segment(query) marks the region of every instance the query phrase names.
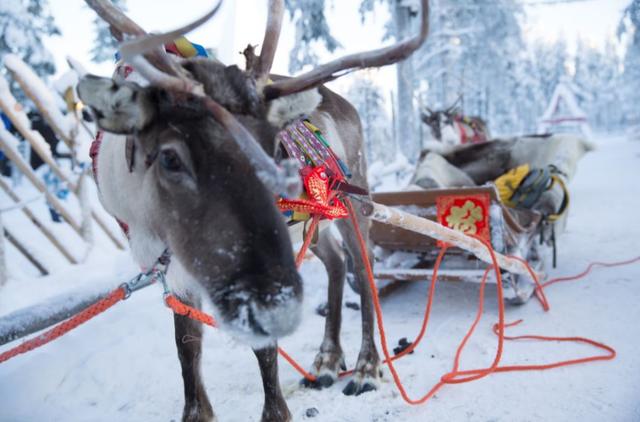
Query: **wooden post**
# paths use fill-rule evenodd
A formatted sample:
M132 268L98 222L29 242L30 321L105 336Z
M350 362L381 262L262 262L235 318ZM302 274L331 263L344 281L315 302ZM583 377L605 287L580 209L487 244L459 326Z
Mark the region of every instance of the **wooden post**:
M381 223L388 224L406 229L458 247L471 253L484 262L492 264L491 256L485 245L478 240L466 235L459 231L453 230L438 223L397 209L373 202L366 202L362 208L363 213L372 219ZM515 274L522 274L530 276L526 266L520 261L503 255L496 252L495 255L500 268ZM541 281L543 278L542 274L536 274Z
M10 92L6 81L0 77L0 94L0 108L6 114L23 137L29 142L36 153L51 169L58 178L67 184L72 191L77 192L77 185L64 173L53 159L49 146L39 133L31 130L27 116L22 112L17 111L17 102ZM96 221L99 226L108 236L118 249L125 250L125 244L118 238L117 234L112 232L99 214L89 205L91 217Z
M76 194L79 200L81 212L81 226L82 236L86 243L89 244L89 250L94 246L94 240L91 219L91 206L88 195L87 179L89 170L84 170L80 176L78 182Z
M28 249L28 248L23 245L10 231L5 228L3 228L4 235L7 239L29 262L37 268L41 275L45 276L49 274L49 272L43 264L38 261Z
M27 207L23 207L22 211L42 233L54 246L70 263L74 264L78 263L77 259L69 252L62 242L58 240L55 236L38 217L35 216ZM20 197L16 195L6 182L0 178L0 188L16 203L20 203Z
M11 74L14 79L20 86L24 93L34 102L44 118L50 126L68 147L73 155L75 151L74 145L75 141L71 132L66 130L63 126L65 121L64 115L58 109L54 100L45 84L26 63L17 56L12 54L7 54L4 58L4 64ZM29 82L29 81L34 82L34 87Z

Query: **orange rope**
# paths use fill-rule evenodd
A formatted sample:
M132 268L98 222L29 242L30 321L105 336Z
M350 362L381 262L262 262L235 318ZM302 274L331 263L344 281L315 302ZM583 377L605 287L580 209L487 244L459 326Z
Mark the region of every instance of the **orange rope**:
M166 305L177 314L187 317L213 327L217 327L217 324L212 316L205 313L197 309L183 303L174 296L169 294L165 298ZM303 376L314 382L316 377L308 373L289 355L282 348L278 347L279 354L288 362Z
M54 340L70 331L108 309L126 297L126 293L124 287L119 287L113 291L107 296L99 301L91 305L79 313L42 334L24 342L17 346L0 354L0 364L16 356L30 351L46 344Z
M166 305L176 313L198 321L212 327L217 327L217 324L212 316L181 302L178 298L170 294L166 294L165 299ZM302 246L296 257L296 267L299 268L313 237L314 233L317 228L319 221L319 217L314 216L307 232ZM282 348L278 346L278 353L295 369L305 378L311 381L315 381L316 377L308 372L299 364Z
M544 292L544 285L541 284L536 274L532 269L527 261L517 256L510 255L508 257L519 261L523 263L529 273L531 277L534 281L536 287L535 291L536 297L542 305L544 311L550 311L550 306Z
M357 235L362 257L365 262L369 284L371 288L383 352L396 386L407 403L415 405L424 403L428 400L444 385L474 381L495 372L542 370L588 362L613 359L616 355L615 350L605 344L581 337L550 337L534 335L526 335L514 337L504 336L504 329L520 322L505 324L504 319L504 305L501 276L493 249L487 241L478 237L474 236L486 246L491 256L493 264L486 270L481 283L479 298L479 308L473 323L458 348L456 354L452 371L442 376L439 382L434 385L424 396L418 399L413 399L409 397L393 364L394 358L389 354L384 327L381 308L373 275L366 248L366 244L363 238L356 219L353 205L347 199L347 206L350 212L351 221L354 226ZM494 326L494 331L498 337L498 346L495 358L491 366L487 368L468 370L459 370L459 363L462 352L467 342L473 333L482 315L484 298L484 290L488 274L491 269L495 270L497 285L499 313L499 321ZM600 355L539 365L521 365L499 366L502 353L504 340L518 340L520 339L532 339L546 341L575 342L587 344L607 351L607 355ZM434 268L427 308L423 322L422 335L430 312L436 278L437 268ZM528 268L533 277L539 291L539 298L544 307L548 310L548 304L544 295L543 289L532 270ZM417 345L417 341L411 347L412 351ZM442 249L438 258L442 258ZM417 339L423 339L420 334ZM625 263L636 262L632 260Z
M548 281L541 285L543 288L556 283L571 281L574 281L583 277L587 275L595 266L612 267L627 265L636 262L640 261L640 255L638 257L624 261L614 262L610 263L598 262L594 262L588 265L588 267L582 272L574 276L562 277L555 278Z
M315 214L312 218L311 223L306 235L302 246L297 255L295 260L296 268L299 268L301 265L305 255L310 245L320 220L320 216Z
M369 285L371 289L384 358L383 363L388 365L396 386L407 403L415 405L424 403L446 384L456 384L474 381L496 372L542 370L588 362L613 359L616 355L615 350L605 344L581 337L552 337L533 335L525 335L512 337L504 335L504 329L522 322L504 324L504 304L501 275L495 254L489 242L481 238L473 236L483 243L490 253L493 264L486 269L481 282L479 296L479 307L473 322L456 351L452 371L443 375L440 379L425 395L418 399L410 398L401 381L393 362L412 352L424 338L426 332L435 294L435 286L439 269L443 258L449 246L445 245L441 248L435 263L422 324L419 333L408 348L394 356L389 354L381 307L370 262L366 250L366 245L355 216L355 211L350 201L345 201L358 239L361 255L364 261ZM505 340L522 340L520 339L584 343L605 350L607 354L537 365L516 365L500 366ZM461 356L468 341L473 334L483 315L484 293L488 276L491 270L495 271L499 311L499 320L493 329L498 337L497 351L491 365L486 368L466 370L459 370ZM211 317L181 303L173 295L166 298L167 305L179 313L203 322L208 318L213 321ZM541 284L536 275L527 262L518 257L512 257L524 263L536 284L536 294L545 310L549 310L549 305L544 294L544 287L550 283ZM317 227L318 220L315 216L296 259L296 265L299 267ZM278 348L279 354L303 376L314 382L317 378L306 371L283 348ZM598 264L608 266L628 264L640 259L637 259L614 264ZM340 372L340 377L352 374L353 370ZM568 278L555 281L569 281ZM581 275L586 274L591 267Z
M197 309L187 305L183 303L173 295L167 294L165 297L165 302L168 307L173 310L173 312L179 315L185 316L191 319L195 320L212 327L216 327L217 325L213 317Z
M357 236L361 254L366 269L368 282L372 292L374 306L384 357L383 363L388 365L396 386L407 403L416 405L426 402L444 385L470 382L497 372L543 370L582 363L615 358L616 353L614 349L602 343L582 337L554 337L535 335L505 336L504 329L519 324L522 320L507 324L504 321L504 305L501 276L494 251L489 242L481 238L474 236L486 246L491 256L493 264L486 269L481 282L479 296L479 306L474 321L456 351L452 371L443 375L438 383L433 386L424 396L416 400L409 397L394 366L393 362L410 353L415 349L425 336L432 307L438 271L444 256L449 246L445 245L441 248L435 263L422 325L414 341L408 348L394 356L389 353L380 302L366 245L358 224L353 206L349 199L345 199L345 203L349 210L349 214ZM518 365L498 366L502 357L504 340L524 340L534 340L583 343L605 350L607 354L537 365ZM459 364L462 353L468 341L473 334L483 314L484 291L489 273L493 269L495 273L499 310L499 322L492 327L498 338L498 347L492 364L487 368L464 370L459 370ZM39 347L52 341L108 309L127 296L125 289L121 287L111 292L108 296L41 335L29 340L14 348L0 354L0 363ZM640 257L625 261L610 263L595 262L589 265L586 270L576 276L555 278L541 285L535 273L522 258L511 256L525 264L536 285L536 295L546 312L550 307L544 293L544 288L555 283L576 280L586 275L597 265L607 267L625 265L640 261ZM166 305L174 312L213 327L217 325L213 317L199 310L182 303L175 296L168 294L165 298ZM300 266L319 223L319 216L314 216L301 248L296 258L296 267ZM312 382L317 378L306 371L282 348L278 348L279 354L301 374ZM340 372L340 377L352 374L353 370Z

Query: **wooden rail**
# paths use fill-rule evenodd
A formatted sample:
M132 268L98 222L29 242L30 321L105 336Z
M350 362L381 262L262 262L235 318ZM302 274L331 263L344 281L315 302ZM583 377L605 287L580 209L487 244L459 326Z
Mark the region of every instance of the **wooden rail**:
M27 218L29 218L34 225L54 246L67 260L70 263L77 264L78 260L73 255L45 224L26 206L21 208L21 210ZM0 178L0 187L16 204L20 203L20 199L13 191L5 181Z
M17 102L8 89L8 85L4 79L0 78L0 98L0 108L9 118L13 124L24 138L28 141L31 146L33 151L47 164L58 178L67 184L70 190L77 192L78 185L67 176L53 159L49 146L38 132L32 131L28 125L28 119L24 112L18 111ZM91 212L91 216L101 229L110 239L118 249L124 250L125 246L124 242L109 227L102 217L92 207ZM25 86L28 87L25 81L20 79L19 83L27 95L35 102L44 117L46 111L43 104L37 102L38 98L32 91L27 92ZM52 126L59 137L63 137L63 129L56 125L56 127ZM57 120L50 117L46 120L50 125ZM15 73L13 77L18 77Z

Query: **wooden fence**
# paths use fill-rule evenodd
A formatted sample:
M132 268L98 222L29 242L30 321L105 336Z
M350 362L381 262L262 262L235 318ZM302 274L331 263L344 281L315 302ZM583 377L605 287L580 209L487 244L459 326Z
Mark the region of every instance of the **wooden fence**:
M113 224L109 225L104 214L92 204L86 193L87 185L91 178L90 170L84 170L79 174L74 174L63 169L54 159L49 145L39 133L31 129L31 125L23 107L11 93L7 80L0 76L0 109L9 119L22 138L30 145L32 152L42 159L60 181L67 186L80 205L80 213L73 213L68 204L51 192L18 151L19 140L0 124L0 149L17 170L21 172L40 194L39 198L45 198L49 206L60 215L69 228L84 240L89 251L93 244L93 224L94 222L116 248L125 249L125 240ZM41 114L60 140L69 148L74 165L78 163L76 150L79 122L78 115L74 116L76 124L70 126L64 114L58 109L54 95L26 64L14 55L7 55L4 60L5 66L27 97L32 100ZM16 210L23 213L52 246L57 251L71 264L77 264L81 260L73 254L63 240L52 231L29 207L30 202L22 200L18 193L14 190L0 176L0 188L14 204L0 205L0 213ZM4 227L0 231L7 240L43 275L49 272L45 265L32 254L28 245L20 241L10 228ZM4 244L0 246L0 286L7 278Z

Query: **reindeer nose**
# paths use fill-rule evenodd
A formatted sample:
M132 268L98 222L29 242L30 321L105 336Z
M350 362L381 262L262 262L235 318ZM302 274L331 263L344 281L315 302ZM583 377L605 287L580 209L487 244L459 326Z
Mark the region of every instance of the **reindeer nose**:
M302 281L297 271L293 268L277 268L271 268L269 274L257 274L245 275L224 286L217 292L212 292L212 302L218 309L221 322L231 333L257 347L263 347L267 343L292 333L297 327L301 319L302 307Z
M274 339L282 337L290 334L296 329L300 322L302 311L302 298L296 295L292 295L284 300L278 300L278 304L271 306L264 306L256 303L252 308L253 320L253 328L256 333L264 335Z

